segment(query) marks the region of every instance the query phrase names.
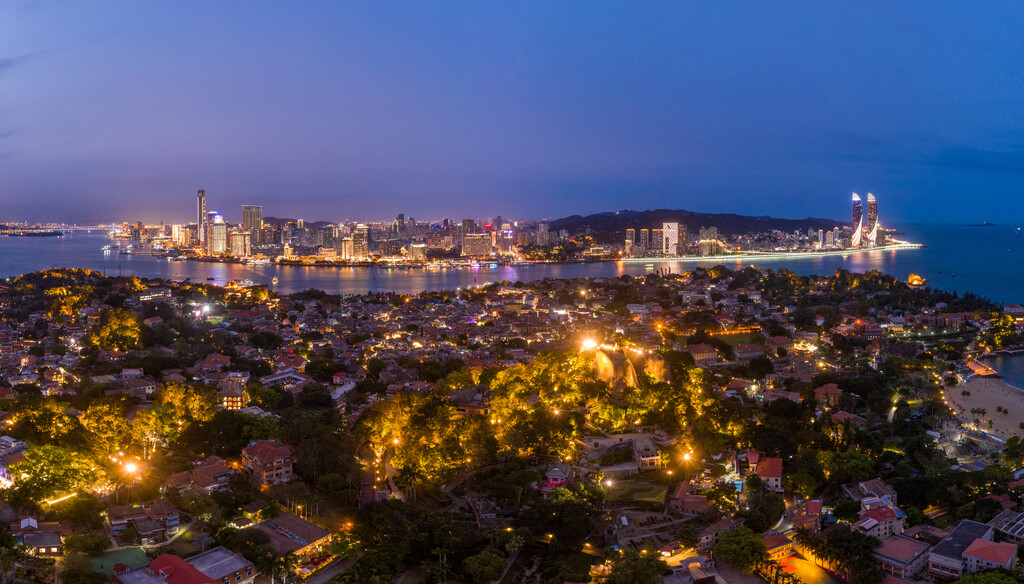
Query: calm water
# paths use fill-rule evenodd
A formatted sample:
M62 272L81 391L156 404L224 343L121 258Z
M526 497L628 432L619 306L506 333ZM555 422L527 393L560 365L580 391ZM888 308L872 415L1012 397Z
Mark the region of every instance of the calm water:
M1024 355L1007 355L1000 356L987 360L986 363L992 367L1004 377L1004 381L1008 384L1018 388L1024 390Z
M470 269L410 270L390 270L383 268L329 268L261 266L188 262L171 262L159 257L101 252L101 248L110 242L102 235L76 234L61 238L32 238L0 237L0 278L57 266L89 268L113 275L134 273L141 276L210 281L218 284L246 279L269 285L275 275L280 280L274 288L282 292L291 292L312 287L335 293L360 293L391 290L406 293L454 288L505 280L526 282L548 277L566 278L645 274L644 264L607 262L585 264L543 265ZM968 290L1005 303L1024 303L1024 233L1017 226L977 227L931 225L902 226L909 239L927 244L924 249L857 254L816 258L759 260L753 264L760 267L787 268L801 275L830 274L840 267L859 272L875 269L903 278L912 272L922 275L935 287L963 292ZM657 268L681 272L699 265L709 266L724 263L732 269L752 263L735 261L703 262L671 261L655 262Z

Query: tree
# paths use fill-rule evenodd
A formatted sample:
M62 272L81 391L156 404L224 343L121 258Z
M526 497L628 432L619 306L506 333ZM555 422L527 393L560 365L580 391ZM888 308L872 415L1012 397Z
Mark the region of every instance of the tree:
M655 554L628 548L624 553L612 558L611 570L606 580L606 584L659 584L662 580L662 575L668 571L668 565Z
M501 552L491 547L488 547L479 553L464 560L463 567L466 572L475 583L482 584L496 580L500 577L504 571L506 564L506 559Z
M47 445L31 447L24 452L24 460L14 465L12 471L19 478L15 485L8 490L9 500L14 500L21 504L37 504L45 500L66 494L90 483L96 476L91 464L80 455L74 453L68 449L56 446Z
M677 534L680 544L685 548L695 548L699 543L699 537L697 529L693 524L687 523L682 526Z
M768 556L765 544L762 537L748 528L742 526L733 530L725 531L719 535L719 542L714 548L714 554L718 558L748 574L752 574L758 564L767 560Z
M142 334L141 324L137 316L129 310L123 309L112 309L105 312L101 322L94 330L90 339L92 344L102 349L111 350L125 350L139 347Z

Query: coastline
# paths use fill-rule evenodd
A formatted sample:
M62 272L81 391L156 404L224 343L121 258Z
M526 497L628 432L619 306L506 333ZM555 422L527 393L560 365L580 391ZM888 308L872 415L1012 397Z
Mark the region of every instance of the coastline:
M407 260L335 261L319 258L308 262L297 259L278 260L272 258L267 265L310 267L355 267L395 269L473 268L491 264L508 266L529 265L558 265L600 263L626 263L633 264L729 262L749 260L782 260L842 256L867 253L915 249L923 248L925 244L913 243L901 243L868 248L798 252L760 252L752 251L710 256L651 257L643 258L594 258L552 261L488 258L481 259L463 258L446 260L439 262L420 262ZM184 261L211 263L236 264L250 265L246 260L238 259L199 257L186 257Z
M1008 383L1001 378L972 375L961 384L947 388L943 392L945 401L969 427L994 435L1005 440L1012 436L1024 437L1024 430L1019 425L1024 418L1024 390ZM970 411L979 409L984 410L984 414L977 412ZM980 421L975 427L974 420ZM970 395L962 395L966 391Z

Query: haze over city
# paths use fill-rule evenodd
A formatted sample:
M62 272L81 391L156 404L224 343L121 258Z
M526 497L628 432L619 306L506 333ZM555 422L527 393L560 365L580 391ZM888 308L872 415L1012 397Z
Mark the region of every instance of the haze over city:
M1024 8L1016 3L954 4L868 2L838 7L813 3L707 5L578 3L446 4L305 3L301 5L120 2L96 5L24 1L0 6L0 195L5 219L84 221L94 218L182 221L191 217L195 190L204 187L231 219L243 203L263 204L268 215L320 219L386 219L400 212L423 218L479 216L554 217L626 208L680 208L705 212L846 219L849 193L871 191L884 198L891 222L930 221L979 221L1022 217L1024 80L1013 72L1024 58L1020 32Z

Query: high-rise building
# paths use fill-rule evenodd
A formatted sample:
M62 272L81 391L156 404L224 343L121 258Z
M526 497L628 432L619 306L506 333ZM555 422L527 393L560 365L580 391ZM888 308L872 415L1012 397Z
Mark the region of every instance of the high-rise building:
M197 194L197 231L199 243L201 246L205 247L207 238L208 227L207 213L206 194L204 189L200 189Z
M652 251L660 252L663 249L664 235L663 229L651 229L651 246Z
M354 256L354 252L353 237L347 236L336 242L336 248L341 259L346 260L351 260Z
M398 214L395 220L395 230L400 233L405 231L405 217L404 213L402 214Z
M872 247L876 245L878 240L878 216L877 201L873 194L868 193L867 198L867 223L865 227L865 237L864 235L865 244Z
M850 243L851 247L860 247L862 243L863 227L863 206L860 196L853 192L852 199L852 234Z
M243 219L242 228L249 231L254 234L263 227L262 216L262 207L258 205L243 205Z
M356 225L352 238L353 246L352 255L353 259L360 260L365 260L370 258L370 231L367 225L361 223Z
M640 229L640 246L643 251L647 251L650 247L649 230L647 229Z
M217 216L212 224L208 225L209 230L207 252L210 255L219 255L228 251L228 232L227 225L221 217Z
M410 256L411 260L416 261L426 261L427 257L427 248L426 244L420 243L415 243L410 246Z
M230 235L230 252L233 257L248 257L252 255L252 231L243 228L231 230Z
M630 228L626 230L626 241L630 244L636 244L635 235L635 229Z
M462 257L488 257L492 255L492 239L490 234L484 233L464 233L462 241Z
M663 223L662 253L673 258L678 255L679 243L679 223Z
M549 244L549 224L545 222L542 222L537 225L536 244L539 246L545 246Z

